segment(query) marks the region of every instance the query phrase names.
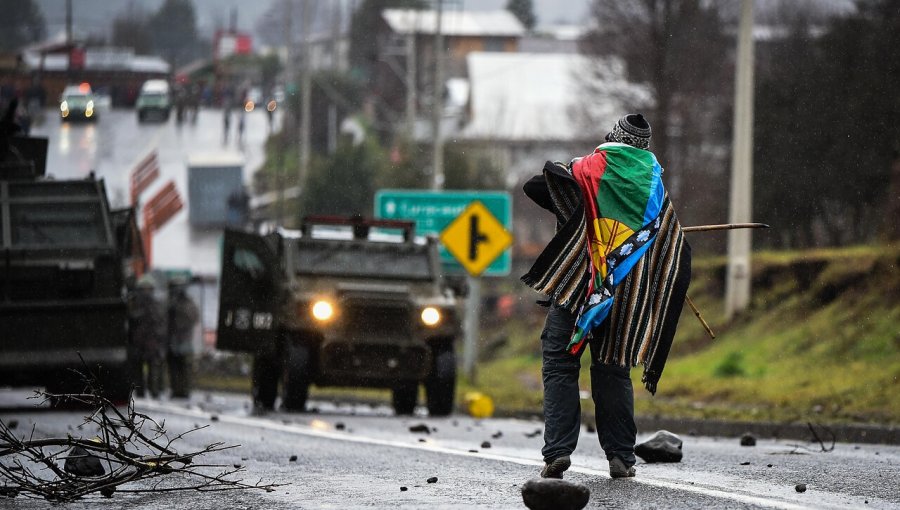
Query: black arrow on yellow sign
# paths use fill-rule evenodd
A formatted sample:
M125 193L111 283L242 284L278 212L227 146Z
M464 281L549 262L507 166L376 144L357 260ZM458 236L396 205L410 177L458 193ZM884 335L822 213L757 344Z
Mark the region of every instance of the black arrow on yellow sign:
M477 260L478 254L478 247L480 243L486 243L490 240L484 233L480 231L478 227L479 221L479 216L473 215L469 217L470 223L469 234L470 232L469 255L469 260L473 261Z
M473 276L479 276L512 242L512 236L506 231L504 227L480 201L474 199L441 233L440 238L442 243L458 262Z

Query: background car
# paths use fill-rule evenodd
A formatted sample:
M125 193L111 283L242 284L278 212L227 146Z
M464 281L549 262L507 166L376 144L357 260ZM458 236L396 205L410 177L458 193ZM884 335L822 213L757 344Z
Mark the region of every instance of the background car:
M96 121L98 117L98 113L95 107L95 100L89 83L82 83L78 85L70 85L65 88L60 99L60 115L62 121L84 120L85 121Z
M142 86L135 104L138 121L143 122L154 117L164 122L168 120L171 112L172 104L170 89L168 82L164 80L147 80Z

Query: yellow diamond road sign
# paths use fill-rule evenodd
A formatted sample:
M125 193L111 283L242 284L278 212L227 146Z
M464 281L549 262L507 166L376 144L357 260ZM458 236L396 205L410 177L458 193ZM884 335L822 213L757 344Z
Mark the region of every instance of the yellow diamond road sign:
M474 200L440 233L440 239L446 248L463 266L473 276L478 276L499 256L511 245L513 239L511 234L507 231L499 220L479 201Z

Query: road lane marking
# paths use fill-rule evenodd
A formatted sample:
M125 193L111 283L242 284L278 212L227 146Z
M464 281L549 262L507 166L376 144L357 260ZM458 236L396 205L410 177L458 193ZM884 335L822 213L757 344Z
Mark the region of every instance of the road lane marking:
M543 461L485 452L471 452L437 445L433 443L406 442L368 437L350 433L324 430L297 423L288 424L275 422L262 417L242 417L187 408L162 402L140 399L134 405L147 409L195 418L208 418L213 414L217 414L219 422L254 428L260 428L274 431L349 442L396 448L400 448L505 462L528 466L543 467ZM846 508L846 504L842 505L823 503L820 499L813 502L790 501L790 493L777 496L760 496L753 493L763 492L780 486L757 483L744 479L734 481L735 485L740 484L745 488L695 484L678 480L665 479L643 475L628 480L635 483L734 501L745 504L789 510L814 508L819 509L837 509ZM572 466L569 471L594 476L609 477L609 471L577 466ZM844 495L817 490L819 495L835 499L848 497ZM781 488L786 492L794 488L785 486ZM746 486L752 483L752 488Z

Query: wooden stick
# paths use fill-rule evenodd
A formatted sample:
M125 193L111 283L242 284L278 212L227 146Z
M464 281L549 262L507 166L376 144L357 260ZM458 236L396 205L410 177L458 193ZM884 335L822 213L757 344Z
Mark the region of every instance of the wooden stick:
M709 231L718 230L725 230L749 228L751 229L760 228L770 228L769 225L761 223L736 223L734 224L702 225L696 226L682 227L682 231L687 232Z
M715 335L708 324L703 318L699 310L694 303L690 297L686 293L685 298L690 307L693 311L695 315L701 323L710 337L715 340Z

